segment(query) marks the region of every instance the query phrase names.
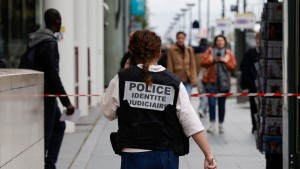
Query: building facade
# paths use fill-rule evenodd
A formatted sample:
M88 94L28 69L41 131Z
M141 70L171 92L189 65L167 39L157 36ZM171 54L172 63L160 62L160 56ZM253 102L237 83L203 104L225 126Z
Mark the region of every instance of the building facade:
M61 13L62 19L62 26L59 43L60 63L60 74L64 85L68 94L99 94L104 92L104 20L103 0L89 0L85 1L79 0L0 0L0 55L5 58L8 68L14 68L18 67L20 56L26 51L28 38L28 34L34 32L40 28L44 27L43 15L44 11L50 8L55 8ZM89 106L96 106L100 100L98 97L71 97L72 102L82 111L82 115L87 115Z

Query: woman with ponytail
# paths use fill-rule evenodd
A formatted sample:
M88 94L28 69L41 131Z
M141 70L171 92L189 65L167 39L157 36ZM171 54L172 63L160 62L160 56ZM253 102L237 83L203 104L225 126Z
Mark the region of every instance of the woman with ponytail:
M111 142L115 153L121 155L121 169L178 169L179 163L179 156L189 153L189 141L188 139L191 135L205 155L204 164L205 169L216 169L216 164L204 133L204 128L189 100L189 96L178 76L170 72L164 67L156 64L160 57L161 45L161 39L154 32L146 30L139 30L132 34L130 38L128 47L131 54L131 61L138 64L121 71L112 79L101 101L101 107L103 115L110 120L118 119L118 131L111 134Z

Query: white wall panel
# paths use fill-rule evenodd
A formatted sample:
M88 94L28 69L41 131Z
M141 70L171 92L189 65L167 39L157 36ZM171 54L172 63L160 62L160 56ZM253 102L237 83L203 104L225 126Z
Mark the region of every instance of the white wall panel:
M0 69L0 84L2 85L0 89L0 146L0 169L18 169L22 168L39 169L44 168L44 112L43 97L33 96L43 94L43 83L44 79L42 73L28 70L20 70Z

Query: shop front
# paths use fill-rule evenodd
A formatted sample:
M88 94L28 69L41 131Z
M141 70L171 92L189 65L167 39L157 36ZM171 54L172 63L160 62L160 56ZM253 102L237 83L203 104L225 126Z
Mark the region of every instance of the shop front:
M0 0L0 55L5 58L7 63L7 67L14 68L18 66L20 56L23 54L26 49L26 45L28 34L40 28L43 23L42 6L42 0Z

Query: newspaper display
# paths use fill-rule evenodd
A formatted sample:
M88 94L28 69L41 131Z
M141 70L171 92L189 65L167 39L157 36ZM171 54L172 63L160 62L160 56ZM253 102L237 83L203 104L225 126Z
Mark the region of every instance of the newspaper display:
M262 15L261 30L261 39L260 48L259 65L254 66L257 68L258 76L256 83L258 92L267 93L283 93L283 83L282 79L283 75L282 70L282 60L283 50L282 48L283 44L282 39L283 41L282 7L282 3L278 2L277 3L271 2L273 3L265 3ZM258 109L258 114L256 118L259 131L256 134L256 139L257 147L262 153L269 154L282 154L282 113L283 101L282 97L258 97L256 101Z

